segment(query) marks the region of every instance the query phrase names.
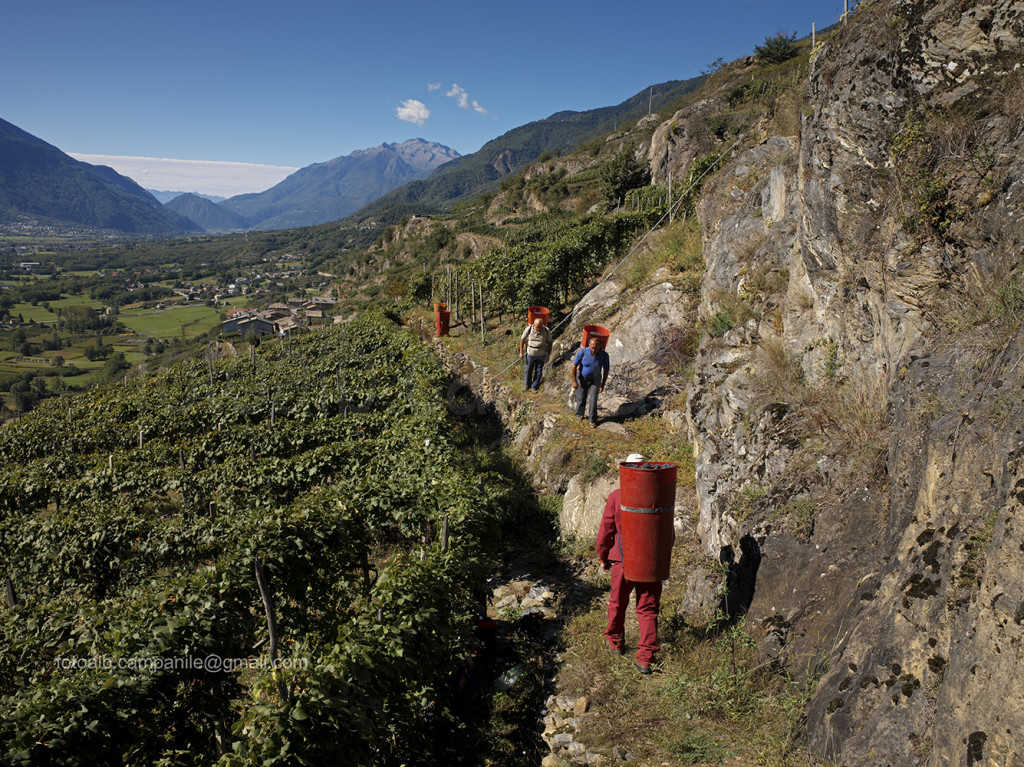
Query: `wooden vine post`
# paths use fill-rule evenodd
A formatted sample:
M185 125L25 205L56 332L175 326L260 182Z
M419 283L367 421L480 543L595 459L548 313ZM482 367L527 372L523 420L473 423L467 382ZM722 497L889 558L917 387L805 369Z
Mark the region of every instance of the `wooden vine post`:
M276 618L272 599L267 587L265 574L263 566L257 555L254 559L256 578L264 608L268 628L269 642L268 654L272 665L276 672L278 662ZM280 677L274 672L274 677L281 700L290 700L289 691Z
M485 342L485 314L482 284L479 289L481 331L481 342Z
M364 550L361 555L361 569L363 573L364 589L367 596L370 594L372 587L372 582L370 576L370 569L368 557L368 553Z
M185 511L188 512L189 508L187 489L183 479L181 494L182 492L182 502ZM182 472L184 474L186 470L186 466L184 457L183 450L179 449L179 465Z
M668 172L668 202L669 222L670 226L673 222L672 195L672 178L671 169Z

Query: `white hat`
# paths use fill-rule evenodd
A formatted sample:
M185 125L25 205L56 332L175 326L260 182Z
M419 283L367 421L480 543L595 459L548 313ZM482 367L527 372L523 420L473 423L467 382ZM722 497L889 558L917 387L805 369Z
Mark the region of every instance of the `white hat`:
M627 457L625 462L630 463L639 463L644 462L645 458L642 454L634 453Z

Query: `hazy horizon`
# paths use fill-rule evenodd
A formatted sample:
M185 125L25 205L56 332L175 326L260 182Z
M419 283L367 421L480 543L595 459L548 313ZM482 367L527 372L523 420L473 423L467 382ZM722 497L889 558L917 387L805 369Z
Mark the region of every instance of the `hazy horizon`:
M242 194L261 192L275 185L299 169L295 167L275 166L252 163L225 162L75 153L69 152L69 157L92 164L109 166L119 173L130 178L145 189L191 192L227 198Z

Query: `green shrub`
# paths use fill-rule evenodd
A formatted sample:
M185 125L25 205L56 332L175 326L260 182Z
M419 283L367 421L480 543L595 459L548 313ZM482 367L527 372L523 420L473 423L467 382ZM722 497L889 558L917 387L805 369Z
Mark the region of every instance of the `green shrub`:
M797 37L795 32L788 35L780 31L774 35L767 37L762 45L755 46L754 51L760 64L765 65L780 63L795 57L798 51L795 44Z

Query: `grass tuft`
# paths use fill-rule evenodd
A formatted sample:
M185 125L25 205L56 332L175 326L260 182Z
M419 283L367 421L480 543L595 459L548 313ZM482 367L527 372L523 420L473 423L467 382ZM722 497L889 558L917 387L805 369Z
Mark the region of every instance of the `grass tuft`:
M672 279L677 288L689 295L699 296L704 267L700 227L697 218L692 216L684 220L681 219L661 230L650 247L633 255L623 266L624 293L641 286L655 270L663 266L673 272Z

